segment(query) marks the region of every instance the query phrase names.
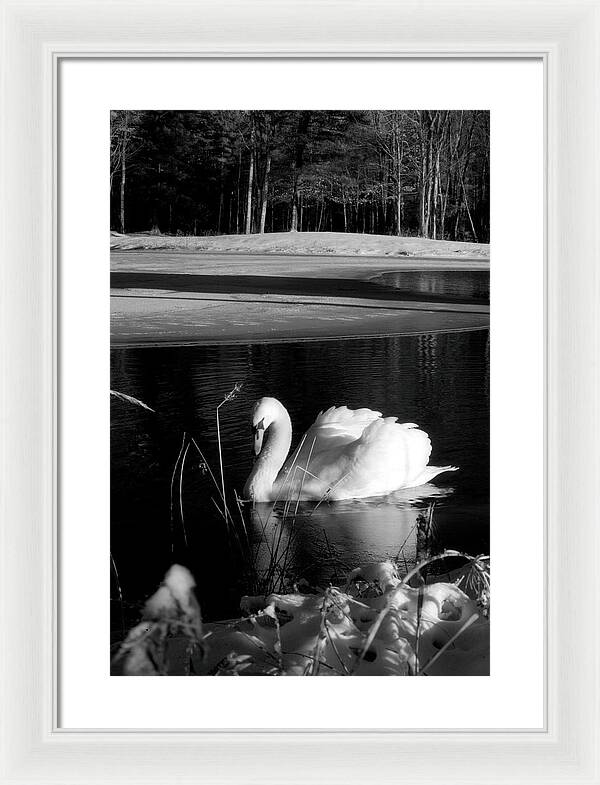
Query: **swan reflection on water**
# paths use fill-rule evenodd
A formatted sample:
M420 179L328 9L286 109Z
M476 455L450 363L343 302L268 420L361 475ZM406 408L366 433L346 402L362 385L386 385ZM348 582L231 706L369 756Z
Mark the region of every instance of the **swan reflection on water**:
M287 551L286 565L292 573L302 576L316 585L340 579L348 571L368 561L396 560L401 567L411 568L421 556L423 544L419 537L421 527L431 522L430 512L433 505L439 506L441 512L445 500L453 494L454 488L450 486L439 486L429 483L416 488L400 489L384 497L321 502L294 502L256 503L249 505L252 533L257 546L257 569L264 569L269 562L275 548L282 553Z

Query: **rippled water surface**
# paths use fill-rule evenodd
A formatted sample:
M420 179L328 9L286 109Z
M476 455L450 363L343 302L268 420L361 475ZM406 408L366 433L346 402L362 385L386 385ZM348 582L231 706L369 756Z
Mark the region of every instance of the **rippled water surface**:
M450 547L476 554L489 551L489 332L482 331L368 339L207 347L113 348L111 355L111 388L136 396L156 410L156 415L111 398L111 548L127 608L134 608L157 584L173 560L189 565L198 581L198 594L206 619L235 616L243 585L240 564L214 509L212 485L194 448L188 451L181 485L186 544L180 520L178 479L174 489L175 509L171 507L172 475L185 433L193 435L213 470L218 468L215 409L235 383L243 383L242 391L221 409L221 435L227 486L241 491L251 465L250 412L254 401L265 394L279 398L290 411L296 442L321 410L332 405L366 406L420 425L430 436L434 445L430 463L459 465L461 471L440 476L429 486L388 499L326 504L307 512L305 524L298 528L290 570L312 582L329 579L332 562L351 568L363 562L397 555L414 562L419 548L415 525L418 516L435 501L434 515L436 548ZM115 612L114 629L122 623Z
M398 295L410 299L421 299L429 301L460 302L478 304L489 304L490 296L490 277L488 271L461 271L457 270L433 271L404 271L384 272L373 278L372 282L386 288L392 288Z

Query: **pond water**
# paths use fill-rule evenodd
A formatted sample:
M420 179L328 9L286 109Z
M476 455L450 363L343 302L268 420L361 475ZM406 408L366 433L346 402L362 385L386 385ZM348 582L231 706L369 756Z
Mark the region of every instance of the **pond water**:
M489 304L490 298L490 276L488 271L471 271L449 270L427 271L393 271L381 273L371 279L371 283L378 285L387 290L392 289L400 299L421 299L427 301L456 302L476 304Z
M156 410L155 414L111 398L111 550L123 594L126 619L122 619L113 572L111 577L114 634L136 619L138 605L152 592L173 560L188 566L196 578L200 603L207 620L237 616L240 594L244 592L243 566L213 505L217 495L195 447L187 451L182 480L176 474L172 506L173 471L185 436L194 438L215 473L219 465L215 418L216 407L237 382L244 384L240 392L221 408L221 438L227 487L241 492L252 463L250 413L255 400L267 394L279 398L290 411L296 444L320 410L333 405L366 406L420 425L430 435L433 445L431 464L460 466L460 471L438 476L431 485L387 500L368 500L301 507L302 523L297 525L289 567L292 573L313 583L330 579L333 571L399 555L409 563L417 558L421 544L417 536L419 514L428 516L433 501L435 549L454 548L476 554L489 552L489 330L411 336L269 344L111 349L111 388L137 397ZM275 533L279 522L276 514L269 523ZM179 496L180 487L184 516L182 525Z
M336 297L388 300L398 300L480 304L489 304L489 271L459 270L404 270L382 272L367 278L328 278L324 276L256 275L228 275L137 271L111 272L111 288L118 290L152 289L183 293L254 295L259 294L326 296L335 292Z

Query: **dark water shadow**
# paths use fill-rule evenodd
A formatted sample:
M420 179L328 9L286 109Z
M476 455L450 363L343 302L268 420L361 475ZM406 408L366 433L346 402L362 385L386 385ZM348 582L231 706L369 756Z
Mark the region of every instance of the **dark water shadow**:
M455 275L456 284L434 288L426 284L427 273L420 273L416 278L414 273L398 274L388 282L384 275L372 280L253 275L239 275L231 276L137 272L111 272L111 289L154 289L203 294L267 294L355 298L394 301L444 302L460 304L486 304L490 301L481 287L475 288L469 278L477 273L451 273L450 282ZM467 285L460 285L459 280L469 281Z

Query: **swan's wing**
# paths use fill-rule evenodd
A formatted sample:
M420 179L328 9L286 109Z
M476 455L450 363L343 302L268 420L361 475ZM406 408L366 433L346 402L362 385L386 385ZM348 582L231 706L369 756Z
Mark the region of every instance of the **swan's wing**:
M413 487L452 467L427 467L432 447L428 435L413 423L398 423L395 417L382 418L380 413L369 409L351 410L346 407L336 407L321 413L306 434L279 474L277 480L283 496L320 499L326 496L331 499L362 498L385 495L401 488Z
M367 408L352 410L345 406L340 407L332 407L320 413L313 424L301 439L298 446L289 457L279 474L279 481L289 474L290 470L297 466L312 471L314 466L323 464L323 459L326 455L329 462L338 460L346 447L360 438L366 429L374 422L381 419L381 413Z
M387 494L399 488L413 486L423 473L431 453L431 443L428 435L413 423L398 423L395 418L390 417L373 421L365 430L359 439L345 447L346 477L340 478L334 492L336 498L363 497Z
M346 406L339 407L331 407L319 414L309 432L323 431L329 429L342 433L352 434L355 438L360 437L368 425L382 417L381 412L375 411L368 408L363 408L355 410L350 409Z

